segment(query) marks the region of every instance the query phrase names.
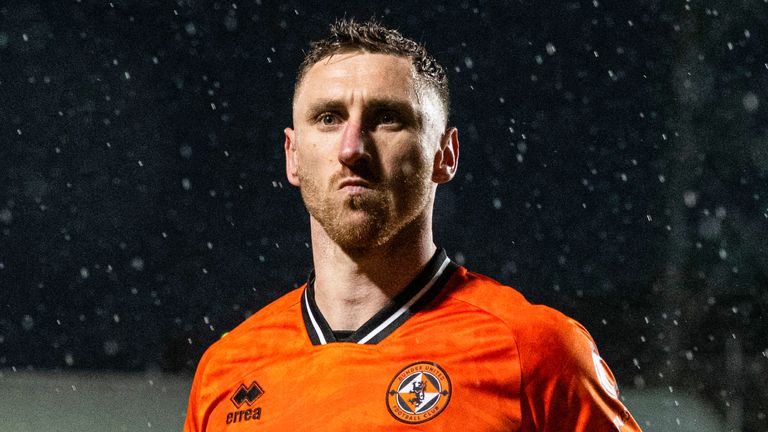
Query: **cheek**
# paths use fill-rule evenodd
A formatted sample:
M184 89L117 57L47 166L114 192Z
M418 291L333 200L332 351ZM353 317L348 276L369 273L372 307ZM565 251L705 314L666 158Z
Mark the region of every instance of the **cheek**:
M334 161L330 151L325 151L319 146L309 144L303 147L298 151L299 171L305 176L310 176L315 178L324 177Z
M432 163L429 157L424 150L419 147L412 147L412 151L399 155L393 161L393 167L396 171L395 176L403 178L407 180L414 179L421 179L426 175L431 173Z

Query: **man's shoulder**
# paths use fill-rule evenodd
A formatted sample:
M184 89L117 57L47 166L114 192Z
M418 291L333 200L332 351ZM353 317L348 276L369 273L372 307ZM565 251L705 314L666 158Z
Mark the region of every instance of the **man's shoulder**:
M242 346L251 346L260 339L264 332L270 330L287 331L300 324L300 317L299 304L301 300L302 286L289 292L268 304L224 335L206 351L206 355L214 355L221 352L229 352L237 349Z
M231 331L234 333L248 332L254 327L264 325L264 323L269 323L275 320L282 320L285 313L290 313L299 305L304 286L302 286L288 292L265 306L252 315Z
M464 279L449 296L454 299L465 303L492 317L505 326L514 340L524 366L537 369L542 363L552 363L550 359L559 359L564 362L580 361L596 349L591 335L578 321L549 306L533 304L514 288L502 284L486 276L464 270L456 276Z
M504 324L520 342L532 341L537 343L543 340L552 341L569 337L574 330L586 332L578 322L557 310L545 305L534 304L529 301L515 288L505 285L487 276L461 268L456 277L462 279L455 289L449 294L451 298L465 303L495 318Z
M594 341L588 332L579 322L548 306L532 304L519 292L488 277L459 268L456 272L445 303L447 311L459 320L457 312L485 314L493 323L492 331L498 333L506 329L506 334L511 361L504 363L520 373L521 405L531 429L563 430L608 430L612 425L626 423L629 430L640 430L618 398L618 391L614 377L600 356ZM475 314L470 320L476 325L480 323ZM487 319L478 327L489 328ZM497 343L494 347L501 349L502 345Z

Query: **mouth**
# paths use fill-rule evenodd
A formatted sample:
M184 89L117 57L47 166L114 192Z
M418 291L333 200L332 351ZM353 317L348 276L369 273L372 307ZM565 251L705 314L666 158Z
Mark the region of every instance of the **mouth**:
M371 184L361 178L348 178L341 181L338 188L343 191L350 194L359 194L363 193L372 189Z

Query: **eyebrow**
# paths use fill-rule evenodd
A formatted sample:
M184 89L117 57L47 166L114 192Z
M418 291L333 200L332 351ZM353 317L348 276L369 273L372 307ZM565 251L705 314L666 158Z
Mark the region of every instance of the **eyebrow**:
M327 111L331 111L335 112L344 110L344 104L340 100L332 99L320 99L311 104L307 110L307 120L312 120L318 115L322 113Z
M413 109L411 104L400 99L386 98L375 98L368 101L363 109L367 112L388 111L392 111L404 116L404 120L412 123L420 129L423 123L422 114ZM307 111L307 119L311 120L320 114L327 111L335 112L346 111L345 103L340 100L328 98L330 99L321 99L316 101L310 105Z
M421 113L413 109L412 104L400 100L383 98L385 99L374 99L368 104L368 108L373 111L391 111L406 117L404 120L411 122L420 128L422 124L422 117Z

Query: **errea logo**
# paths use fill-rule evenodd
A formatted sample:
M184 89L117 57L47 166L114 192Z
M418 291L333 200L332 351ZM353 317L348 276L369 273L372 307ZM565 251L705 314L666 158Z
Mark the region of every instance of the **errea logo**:
M244 405L250 406L265 393L255 380L249 386L247 386L243 383L236 389L230 398L231 402L239 409ZM261 417L261 407L257 407L229 412L226 417L226 424L230 424L245 421L259 420Z
M244 384L240 384L239 388L235 392L230 399L235 404L236 408L240 408L243 403L250 405L264 393L260 386L254 380L248 388Z

